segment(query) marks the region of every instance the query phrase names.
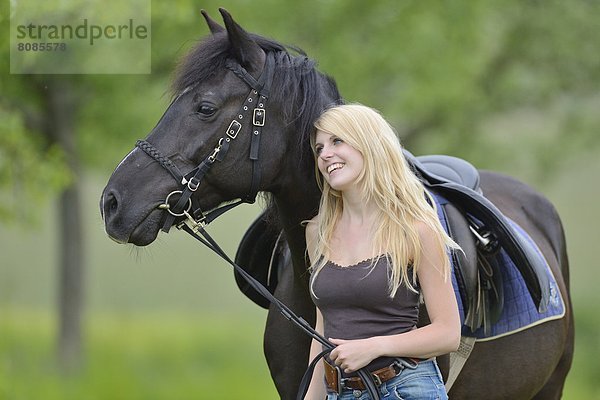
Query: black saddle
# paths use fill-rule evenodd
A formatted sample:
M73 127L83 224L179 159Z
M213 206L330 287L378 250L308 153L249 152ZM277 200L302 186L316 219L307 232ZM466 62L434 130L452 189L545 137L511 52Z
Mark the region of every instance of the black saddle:
M265 209L251 225L244 235L238 247L235 258L235 263L249 273L272 293L274 293L283 269L291 266L291 254L284 236L284 232L276 230L267 219L267 212ZM234 277L239 289L252 301L263 308L268 309L270 302L258 292L241 276L234 269Z
M501 314L503 303L502 281L494 255L501 246L511 258L523 276L530 293L539 311L544 312L547 306L549 297L549 284L545 269L528 241L510 225L502 213L481 194L478 171L473 165L462 159L445 155L431 155L416 157L405 150L405 156L412 169L423 182L427 189L444 197L448 202L441 207L446 218L450 235L462 248L464 252L453 252L455 273L466 317L465 324L474 331L481 326L488 328ZM268 227L265 210L253 223L244 236L238 248L235 261L273 292L282 269L291 267L291 257L282 232L276 232ZM268 302L236 274L236 281L241 291L254 302L264 308L268 308Z
M486 252L491 255L500 248L504 249L523 277L529 292L539 312L546 312L549 300L550 287L544 262L538 257L535 249L525 237L511 225L501 211L478 191L451 180L449 176L441 176L429 170L426 164L421 163L420 159L405 150L405 157L426 188L442 196L458 208L469 223L469 227L476 239L480 255ZM425 156L432 157L442 163L448 156ZM478 173L473 166L469 174ZM469 163L463 160L462 167L468 169L464 165Z

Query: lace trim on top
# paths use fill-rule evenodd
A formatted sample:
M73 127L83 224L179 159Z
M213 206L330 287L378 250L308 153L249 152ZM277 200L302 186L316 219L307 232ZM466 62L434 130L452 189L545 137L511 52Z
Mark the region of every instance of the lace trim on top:
M330 260L327 261L326 265L329 264L330 266L338 268L343 269L361 266L367 263L371 263L375 260L379 259L380 258L386 258L387 256L383 254L380 255L368 258L352 264L344 266L334 262Z

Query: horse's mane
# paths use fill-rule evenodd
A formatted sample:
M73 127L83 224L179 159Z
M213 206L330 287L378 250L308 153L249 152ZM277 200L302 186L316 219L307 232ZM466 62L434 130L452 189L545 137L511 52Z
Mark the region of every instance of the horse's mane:
M336 83L332 78L319 72L316 68L316 62L308 58L301 49L291 46L287 46L270 39L254 34L250 34L251 38L266 52L272 52L275 57L275 69L269 102L277 102L283 106L285 119L288 124L294 124L299 147L303 149L300 159L300 163L312 160L309 144L309 137L314 128L313 124L317 117L328 107L342 102ZM172 85L172 90L175 95L180 93L188 87L213 77L224 69L227 59L232 58L229 40L226 33L219 33L206 37L190 50L178 65ZM291 54L290 50L297 54Z

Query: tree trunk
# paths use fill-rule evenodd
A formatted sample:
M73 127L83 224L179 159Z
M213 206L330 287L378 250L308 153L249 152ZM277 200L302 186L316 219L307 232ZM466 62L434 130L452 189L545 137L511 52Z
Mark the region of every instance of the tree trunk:
M60 218L59 227L60 231L59 258L59 285L58 298L60 327L58 341L58 353L61 366L65 371L71 370L81 364L82 358L82 318L84 298L83 277L84 272L83 255L83 243L80 214L80 184L76 178L71 185L60 194L59 214Z
M84 299L84 242L81 218L81 201L80 166L77 154L74 128L77 100L74 94L71 81L62 77L53 77L44 84L47 103L46 133L51 142L61 147L67 158L72 176L72 180L68 187L60 194L58 206L58 236L59 240L58 271L58 312L59 316L58 353L59 364L64 372L75 370L83 361L82 342L82 319Z

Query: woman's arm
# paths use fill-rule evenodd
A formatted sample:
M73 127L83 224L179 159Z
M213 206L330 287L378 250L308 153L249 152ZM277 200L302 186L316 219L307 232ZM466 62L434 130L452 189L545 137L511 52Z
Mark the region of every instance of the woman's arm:
M445 279L438 266L443 265L440 252L433 250L437 245L433 237L434 232L423 224L419 224L419 231L423 252L421 256L421 263L417 272L420 285L431 324L422 327L402 334L386 336L378 336L365 339L347 341L338 339L330 339L333 343L339 345L331 353L330 358L347 372L353 372L366 365L376 358L381 356L396 357L428 358L448 353L456 350L459 346L461 329L458 308L452 285L451 279Z

